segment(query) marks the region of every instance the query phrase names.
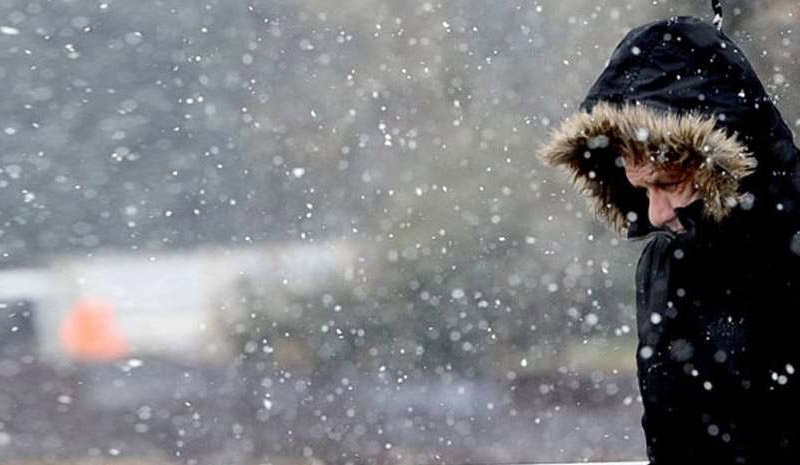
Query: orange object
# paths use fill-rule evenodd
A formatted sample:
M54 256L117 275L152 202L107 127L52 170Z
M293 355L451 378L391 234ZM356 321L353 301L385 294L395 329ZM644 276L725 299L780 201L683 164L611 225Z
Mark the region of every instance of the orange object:
M86 298L77 302L73 307L70 313L62 323L60 329L60 337L65 351L73 358L84 361L107 361L117 359L125 356L128 350L124 335L119 327L114 310L113 303L106 299L92 298Z

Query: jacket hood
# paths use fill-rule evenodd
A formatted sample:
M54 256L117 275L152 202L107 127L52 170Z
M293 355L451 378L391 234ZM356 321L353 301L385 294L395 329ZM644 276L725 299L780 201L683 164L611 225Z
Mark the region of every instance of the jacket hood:
M538 153L547 164L566 168L581 191L587 195L594 212L620 234L634 237L646 234L654 229L647 219L647 199L644 190L633 188L625 176L623 159L630 156L660 168L669 166L695 170L694 181L704 205L704 218L719 223L736 211L753 187L744 179L755 172L766 172L795 162L796 154L791 133L741 50L726 36L711 25L693 17L675 17L642 26L631 31L617 47L607 65L574 115L568 118L554 131L550 140Z

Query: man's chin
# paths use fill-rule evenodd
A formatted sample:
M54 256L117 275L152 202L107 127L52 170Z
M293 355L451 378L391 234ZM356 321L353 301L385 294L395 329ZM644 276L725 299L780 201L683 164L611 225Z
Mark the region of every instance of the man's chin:
M674 234L686 233L686 229L683 226L679 221L674 220L664 224L663 224L657 228Z
M663 228L675 234L679 234L686 233L686 229L681 225L667 225Z

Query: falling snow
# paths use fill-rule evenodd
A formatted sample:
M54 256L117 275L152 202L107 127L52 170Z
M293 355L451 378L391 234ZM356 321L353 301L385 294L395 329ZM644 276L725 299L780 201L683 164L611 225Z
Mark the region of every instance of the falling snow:
M696 2L544 1L512 4L369 1L365 2L257 1L238 6L222 2L33 2L10 0L0 6L0 76L5 84L0 125L0 394L0 456L13 460L207 464L300 463L353 464L583 462L643 456L636 361L657 356L654 346L636 346L633 276L638 252L596 223L566 179L541 166L533 154L555 123L572 112L621 37L636 24L675 14L711 15ZM798 123L798 99L793 97L798 41L791 30L796 7L784 0L736 19L750 38L744 45L767 80L768 91ZM794 366L781 361L767 377L779 387L798 381ZM705 392L720 390L698 370L691 376ZM760 201L750 194L732 200L746 210ZM656 326L669 323L669 308L648 318ZM592 150L610 146L608 137L589 139ZM652 139L646 127L635 129L638 142ZM726 431L709 423L707 433L722 438ZM642 58L652 51L634 45L632 53ZM724 364L731 356L723 350L714 360ZM800 235L788 250L800 254Z

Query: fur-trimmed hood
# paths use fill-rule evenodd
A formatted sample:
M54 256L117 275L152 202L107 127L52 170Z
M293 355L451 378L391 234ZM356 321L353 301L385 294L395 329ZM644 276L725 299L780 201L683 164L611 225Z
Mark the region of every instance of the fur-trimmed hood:
M624 163L627 157L662 168L679 167L693 173L706 219L719 224L743 206L751 208L753 183L748 180L767 177L749 175L777 171L796 164L797 151L792 142L792 135L743 53L729 38L712 26L696 18L676 17L637 28L630 32L617 47L607 65L580 106L580 110L561 123L537 154L546 164L567 168L578 189L588 196L593 211L616 231L629 237L641 236L654 229L647 219L648 202L644 190L632 187L625 176ZM759 188L767 191L765 180Z
M695 172L693 181L704 204L704 215L718 222L724 219L740 201L740 179L752 173L757 161L737 137L717 128L716 119L698 114L679 115L657 111L644 106L598 103L591 112L582 111L565 120L538 154L548 165L565 167L571 174L575 184L588 198L593 212L621 234L627 234L630 223L647 216L641 209L647 203L644 191L632 187L625 178L624 165L626 159L651 164L657 168L678 167Z

